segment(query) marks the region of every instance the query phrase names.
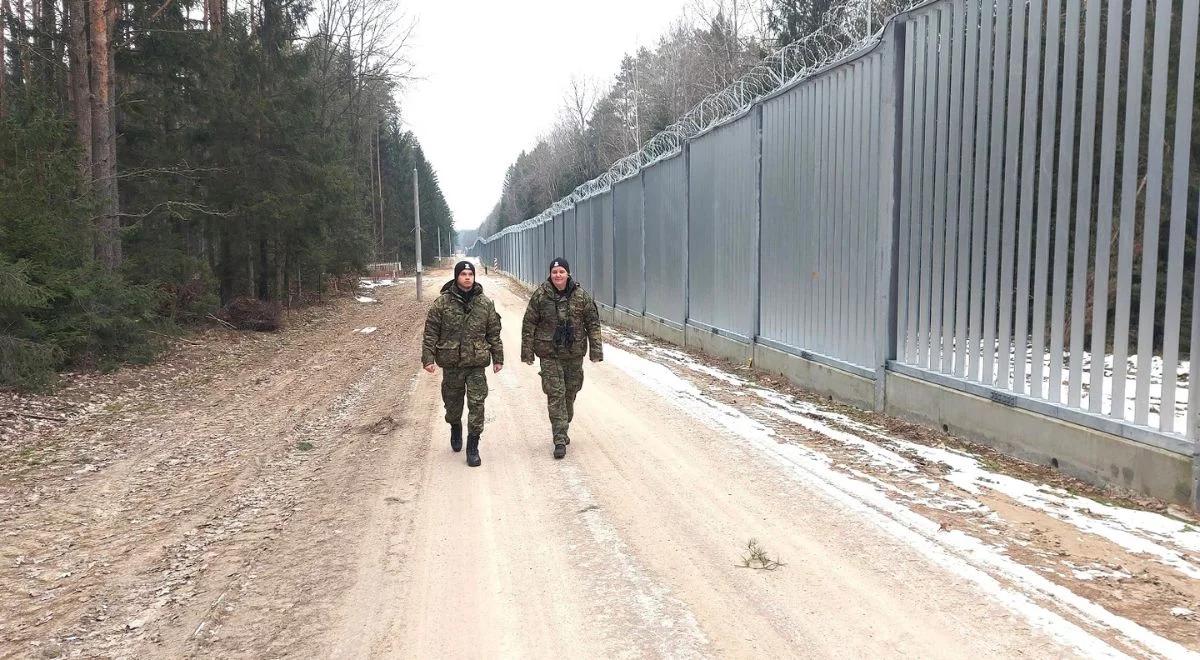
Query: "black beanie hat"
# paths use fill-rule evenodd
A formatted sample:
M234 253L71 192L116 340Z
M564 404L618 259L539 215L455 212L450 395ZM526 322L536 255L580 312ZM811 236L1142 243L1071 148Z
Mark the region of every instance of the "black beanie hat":
M567 271L569 275L571 273L569 264L567 260L561 257L556 257L550 264L548 271L552 270L556 267L561 267Z
M470 270L475 275L475 268L471 262L464 260L457 263L454 268L454 274L455 280L465 270Z

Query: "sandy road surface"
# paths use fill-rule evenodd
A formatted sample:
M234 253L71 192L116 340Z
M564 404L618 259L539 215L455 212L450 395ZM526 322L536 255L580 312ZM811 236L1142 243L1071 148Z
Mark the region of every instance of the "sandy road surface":
M1149 627L1099 626L1088 607L1055 608L1054 584L1037 593L962 540L967 535L921 528L925 518L872 499L854 484L888 484L889 475L856 468L850 486L821 466L853 463L843 456L813 463L779 457L795 447L741 412L728 376L671 385L669 369L619 334L603 365L587 365L567 459L554 462L537 370L517 362L523 299L515 284L481 277L503 317L508 366L491 383L480 469L450 451L434 377L418 372L420 311L408 286L376 290L380 305L344 304L329 317L210 367L217 376L174 389L133 413L99 414L72 422L47 436L37 464L0 473L0 655L395 657L1042 657L1129 652L1180 655L1196 645L1169 615L1157 625L1140 611L1116 611ZM1049 515L993 498L990 507L1054 539L1081 536ZM1159 596L1195 598L1194 581L1147 561ZM786 564L773 572L738 565L751 537ZM943 527L967 528L972 514L939 510ZM1097 545L1089 551L1116 557L1121 548ZM1069 558L1082 561L1089 549L1080 541ZM1096 590L1089 606L1111 591Z

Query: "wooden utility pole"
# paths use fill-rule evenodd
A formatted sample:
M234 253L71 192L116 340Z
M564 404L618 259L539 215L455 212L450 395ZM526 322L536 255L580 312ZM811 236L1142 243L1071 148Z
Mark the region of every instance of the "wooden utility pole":
M419 191L418 170L414 166L413 173L413 197L414 209L416 268L416 293L418 302L422 300L422 267L421 244L421 231L419 209Z
M380 245L379 254L382 260L386 244L386 238L384 223L384 200L382 192L382 178L381 173L382 165L382 161L380 145L380 130L377 122L375 133L376 141L375 148L376 170L376 188L378 196L379 226L379 231Z

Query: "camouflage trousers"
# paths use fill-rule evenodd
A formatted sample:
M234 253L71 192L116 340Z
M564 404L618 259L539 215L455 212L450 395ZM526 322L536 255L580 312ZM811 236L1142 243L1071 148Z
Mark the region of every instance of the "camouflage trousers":
M542 388L547 397L548 412L555 444L569 444L568 429L573 416L575 398L583 386L584 376L582 365L583 357L562 359L540 359L540 371Z
M465 397L469 411L467 433L475 435L481 434L483 430L485 410L484 402L488 394L488 386L483 366L470 368L444 368L441 390L446 413L445 420L450 424L461 424Z

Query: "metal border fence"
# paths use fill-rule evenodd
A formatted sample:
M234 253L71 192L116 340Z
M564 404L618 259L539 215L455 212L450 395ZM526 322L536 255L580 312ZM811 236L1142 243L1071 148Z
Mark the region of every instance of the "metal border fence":
M561 248L577 276L607 307L790 352L876 381L881 403L887 369L1185 455L1195 453L1200 397L1189 396L1197 361L1180 359L1200 342L1200 269L1184 249L1198 237L1194 99L1200 2L1185 0L934 0L895 17L867 46L803 74L679 143L679 149L612 176L527 223L475 243L469 254L499 260L502 267L530 284L542 280L547 259L529 259L534 242ZM554 222L552 241L534 238L546 222Z

